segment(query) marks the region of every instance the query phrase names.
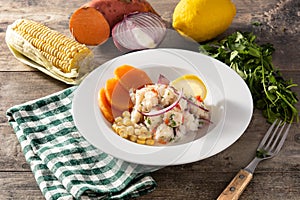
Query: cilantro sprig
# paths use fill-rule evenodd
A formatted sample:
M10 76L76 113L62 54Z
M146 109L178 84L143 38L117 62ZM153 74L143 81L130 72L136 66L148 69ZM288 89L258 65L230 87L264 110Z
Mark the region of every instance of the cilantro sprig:
M245 32L235 32L220 41L215 41L204 44L200 46L200 52L207 54L225 63L238 73L246 82L252 94L255 107L261 110L268 122L272 123L276 118L280 118L285 121L291 123L294 121L298 121L298 111L295 105L298 101L296 94L290 89L298 85L292 82L292 80L285 80L281 73L278 69L275 69L272 63L272 54L275 50L271 44L266 44L260 45L255 42L256 37L253 33Z

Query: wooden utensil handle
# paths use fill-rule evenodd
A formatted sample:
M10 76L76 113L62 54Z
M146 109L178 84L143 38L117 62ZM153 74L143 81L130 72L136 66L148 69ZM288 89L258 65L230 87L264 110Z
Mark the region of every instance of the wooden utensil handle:
M220 195L217 200L238 200L238 199L252 178L253 176L253 174L243 169L242 168Z

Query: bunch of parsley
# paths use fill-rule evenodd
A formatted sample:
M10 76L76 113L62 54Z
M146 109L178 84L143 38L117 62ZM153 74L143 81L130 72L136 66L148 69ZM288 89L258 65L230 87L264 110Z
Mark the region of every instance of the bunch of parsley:
M234 32L234 33L219 41L215 41L201 45L199 49L201 52L211 56L225 63L238 73L246 82L252 94L253 98L254 106L262 111L268 122L272 123L276 118L280 118L285 121L292 123L295 119L298 123L298 111L295 106L298 101L296 94L290 89L295 86L298 86L290 80L285 80L279 70L275 69L272 63L272 54L275 50L271 44L266 44L260 45L255 42L256 37L253 33L243 32Z

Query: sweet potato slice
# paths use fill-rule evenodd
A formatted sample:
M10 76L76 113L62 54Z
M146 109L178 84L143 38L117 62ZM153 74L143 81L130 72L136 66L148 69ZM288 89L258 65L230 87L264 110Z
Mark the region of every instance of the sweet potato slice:
M78 9L72 14L72 15L70 19L69 26L70 31L74 37L77 41L83 44L90 45L97 45L101 44L107 40L109 38L110 34L110 27L106 19L103 15L103 14L96 10L95 8L91 7L82 7Z
M106 98L108 101L111 106L112 99L112 96L115 88L118 82L118 79L114 78L111 78L107 80L105 86L105 92Z
M123 75L120 79L120 82L123 87L127 90L129 91L131 88L136 89L140 88L148 84L152 84L153 83L152 81L145 71L136 68L132 68L134 69L129 70L125 73Z
M118 67L114 70L114 74L118 79L122 79L120 78L122 77L129 71L135 69L133 66L127 65L122 65Z
M105 87L105 94L108 101L110 103L113 110L117 110L121 111L130 110L133 106L133 104L131 100L129 95L129 91L127 90L120 84L119 79L115 78L108 79L106 82Z
M100 110L104 116L107 120L108 121L112 123L114 120L113 114L111 108L110 104L109 103L106 98L105 91L104 87L103 89L102 87L99 91L98 101L98 105L100 109Z

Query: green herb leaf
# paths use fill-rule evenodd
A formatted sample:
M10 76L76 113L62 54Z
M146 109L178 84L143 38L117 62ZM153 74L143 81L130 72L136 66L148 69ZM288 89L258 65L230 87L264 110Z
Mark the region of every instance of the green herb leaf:
M298 112L295 105L298 101L296 94L290 89L293 87L298 86L290 80L285 80L279 70L275 69L272 63L272 54L275 50L271 44L266 44L260 45L255 42L256 37L253 33L243 32L236 32L219 41L215 41L201 45L199 48L200 52L207 54L225 63L238 73L246 82L252 94L255 107L261 110L268 122L272 123L276 118L280 118L285 121L292 123L294 121L299 121Z

